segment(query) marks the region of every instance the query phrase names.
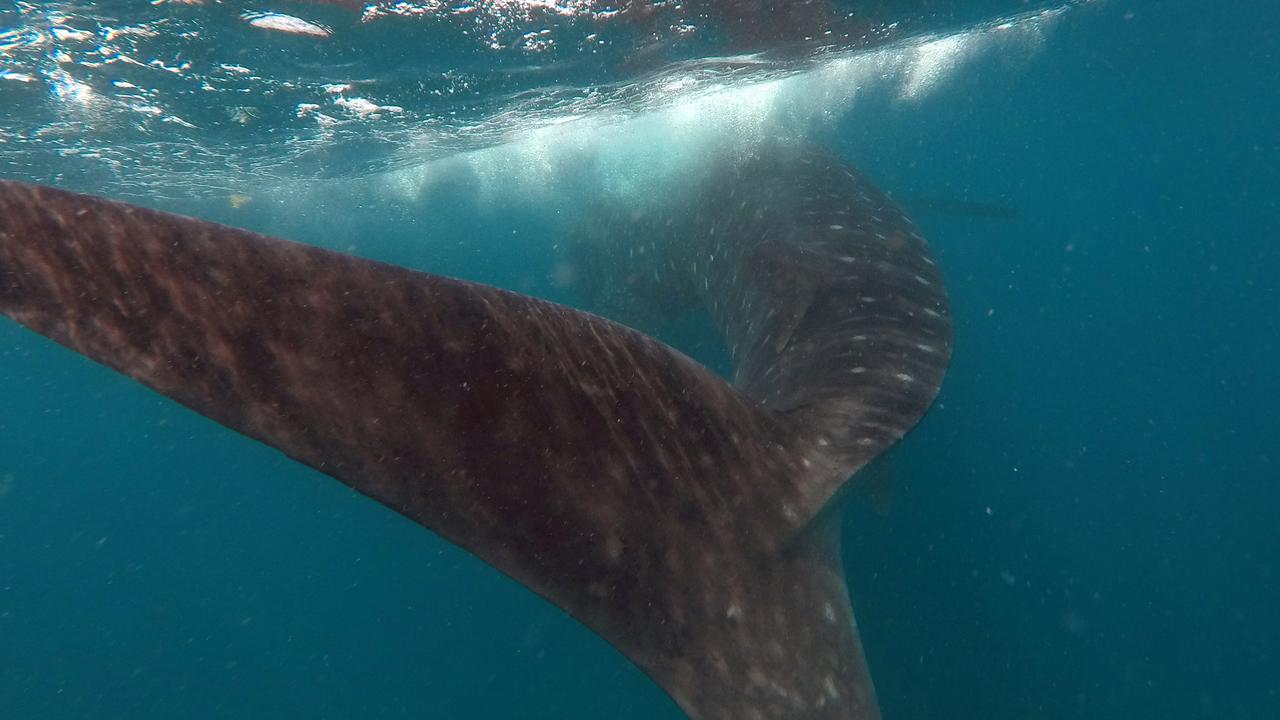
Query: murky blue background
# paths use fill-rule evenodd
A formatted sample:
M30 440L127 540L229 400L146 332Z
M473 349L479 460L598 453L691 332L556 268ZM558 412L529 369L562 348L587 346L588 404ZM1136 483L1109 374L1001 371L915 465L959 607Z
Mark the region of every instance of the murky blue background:
M911 208L913 197L967 197L1013 209L1012 220L916 210L948 280L956 322L956 355L938 405L896 454L897 498L888 518L855 500L846 527L846 559L860 625L886 718L1280 718L1280 580L1277 576L1280 461L1280 12L1271 2L1108 2L1065 17L1035 55L1011 65L997 53L974 62L924 104L851 115L826 138ZM0 324L0 716L8 718L678 718L674 705L606 644L498 573L381 507L7 322ZM516 199L499 213L445 187L425 206L272 208L189 202L181 210L571 302L573 293L553 281L561 211ZM40 180L38 167L5 173Z

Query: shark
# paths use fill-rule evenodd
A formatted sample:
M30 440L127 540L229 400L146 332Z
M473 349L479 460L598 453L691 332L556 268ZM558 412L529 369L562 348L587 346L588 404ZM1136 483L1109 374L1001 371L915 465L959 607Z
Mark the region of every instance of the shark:
M741 157L726 158L677 198L640 210L619 206L597 214L582 236L615 243L589 263L597 287L631 288L635 303L654 296L634 279L641 269L650 288L668 287L701 304L721 334L733 366L727 379L637 329L590 313L481 284L421 272L112 200L13 181L0 181L0 312L18 323L338 480L480 557L601 635L665 690L693 720L871 720L880 716L841 564L841 508L861 469L899 441L925 415L939 389L951 354L952 330L941 272L918 229L897 205L851 165L815 145L763 145Z

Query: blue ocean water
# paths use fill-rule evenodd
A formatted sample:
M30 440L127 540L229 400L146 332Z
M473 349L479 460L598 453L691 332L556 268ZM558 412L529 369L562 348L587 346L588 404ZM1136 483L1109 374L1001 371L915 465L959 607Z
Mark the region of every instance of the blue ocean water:
M509 84L485 85L477 71L446 109L423 80L414 104L374 83L330 94L347 104L308 110L302 82L224 87L249 98L218 116L178 86L137 93L145 107L122 121L91 102L45 112L36 95L86 96L76 76L41 75L55 51L0 32L7 72L30 80L0 79L0 175L110 195L574 303L556 251L589 190L636 197L696 167L700 148L722 142L722 120L735 136L810 128L912 209L940 257L956 322L956 354L937 406L895 454L896 502L886 518L855 497L845 528L846 569L885 718L1280 718L1280 579L1276 575L1280 416L1280 248L1280 10L1264 1L1106 2L1075 5L1010 40L982 43L1003 31L952 25L905 66L867 50L829 65L796 67L762 85L744 60L714 67L715 93L690 95L675 115L654 97L700 89L699 45L662 48L686 75L620 63L595 71L574 64L581 45L560 46L546 62L503 56ZM208 717L679 718L675 705L600 639L467 554L348 490L9 323L0 326L0 715L25 718ZM315 38L264 33L258 45L218 62L271 79L271 63L312 69L315 85L358 83L399 55L327 57ZM716 344L697 328L670 328L669 340L716 363ZM281 3L324 24L341 40L340 10ZM432 62L486 63L480 50L445 45ZM240 39L214 15L184 15L184 23ZM939 197L1003 208L996 218L950 208ZM414 37L397 19L355 26L375 46L380 25ZM594 94L563 90L601 81L601 71L619 87ZM20 3L6 21L21 29L34 14ZM160 58L181 78L185 49Z

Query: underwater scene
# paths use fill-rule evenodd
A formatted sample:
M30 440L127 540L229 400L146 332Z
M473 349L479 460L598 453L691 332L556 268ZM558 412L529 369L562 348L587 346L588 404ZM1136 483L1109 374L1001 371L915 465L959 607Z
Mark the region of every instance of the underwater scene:
M348 718L708 720L1280 718L1280 6L1266 0L116 0L0 3L0 544L0 719Z

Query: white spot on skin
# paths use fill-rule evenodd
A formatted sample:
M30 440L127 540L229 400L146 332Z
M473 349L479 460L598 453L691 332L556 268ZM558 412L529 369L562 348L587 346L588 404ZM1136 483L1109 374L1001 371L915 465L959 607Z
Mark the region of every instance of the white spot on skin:
M824 680L824 688L828 696L832 699L839 699L840 694L836 685L833 677L828 675Z
M741 618L742 614L742 609L737 603L729 606L726 612L726 618L733 620L737 620Z
M907 373L898 373L894 376L900 380L907 383L914 382L915 378L911 375Z
M868 368L861 366L856 366L858 367L851 368L850 372L853 374L861 374L866 372Z
M830 224L830 229L835 230L843 230L845 226L838 224L832 224L831 226Z
M824 616L829 623L836 623L836 616L834 608L830 603L824 603L824 607L823 610Z
M620 539L615 535L611 535L606 538L605 545L605 552L609 562L612 563L616 562L621 558L623 550L623 545Z

